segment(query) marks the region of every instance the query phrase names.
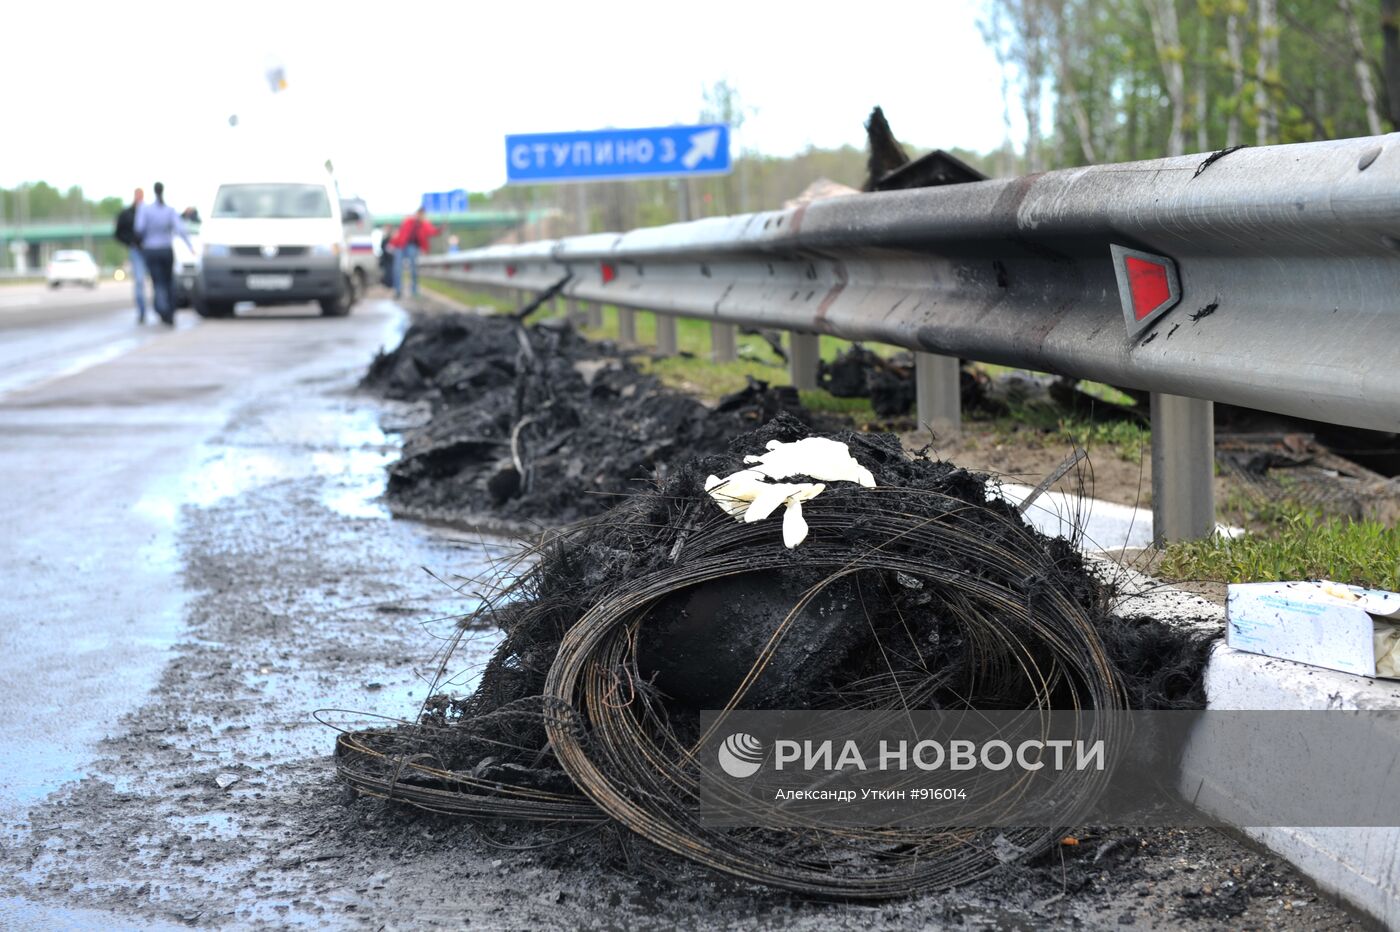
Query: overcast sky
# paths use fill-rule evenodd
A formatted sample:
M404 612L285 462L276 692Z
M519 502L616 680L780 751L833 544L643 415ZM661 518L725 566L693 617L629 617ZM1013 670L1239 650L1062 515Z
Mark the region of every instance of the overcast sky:
M976 29L982 0L832 5L760 1L459 3L248 1L216 5L186 3L12 4L4 11L0 61L0 186L41 179L63 188L79 183L90 196L127 195L133 186L164 179L174 204L204 206L219 178L252 161L293 160L310 167L332 158L343 190L366 196L372 210L387 213L413 208L424 190L488 190L505 182L504 134L691 123L700 115L705 85L726 78L753 110L734 147L783 156L813 146L863 145L862 122L872 104L882 104L900 138L918 145L993 149L1004 137L1001 79L996 60ZM289 87L274 96L264 73L283 66Z

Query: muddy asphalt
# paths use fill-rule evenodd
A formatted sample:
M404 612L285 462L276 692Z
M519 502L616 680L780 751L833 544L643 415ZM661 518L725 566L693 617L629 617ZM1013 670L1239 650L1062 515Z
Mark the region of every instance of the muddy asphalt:
M335 781L329 755L334 732L314 716L345 726L414 715L443 633L474 605L475 582L517 545L466 530L392 519L378 497L398 444L393 430L420 412L374 400L354 388L373 352L401 332L403 312L375 299L344 320L321 320L301 311L226 321L184 321L176 331L131 333L129 319L100 305L47 321L1 317L0 510L6 524L0 638L0 927L41 929L209 927L456 928L616 927L621 928L1358 928L1364 924L1268 855L1217 832L1079 828L1073 845L951 893L877 905L813 902L731 881L619 836L602 863L559 831L540 835L556 843L534 848L500 841L494 829L353 797ZM465 691L496 638L484 630L461 661L456 685ZM60 346L42 365L14 346Z

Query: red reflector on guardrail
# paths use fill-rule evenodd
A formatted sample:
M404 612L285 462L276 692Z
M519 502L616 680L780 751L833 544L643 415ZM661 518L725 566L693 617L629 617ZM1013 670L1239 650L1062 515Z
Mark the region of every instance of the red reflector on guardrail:
M1129 337L1134 339L1151 327L1159 318L1179 302L1181 296L1179 278L1175 262L1171 258L1111 244L1110 248Z
M517 271L517 267L512 264L508 264L505 269L507 277L514 277Z
M600 267L602 283L606 284L614 280L617 276L617 269L615 265L610 263L601 263Z

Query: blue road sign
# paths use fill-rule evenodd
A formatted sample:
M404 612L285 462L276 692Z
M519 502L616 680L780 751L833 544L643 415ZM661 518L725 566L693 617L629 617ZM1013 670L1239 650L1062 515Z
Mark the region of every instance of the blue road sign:
M442 192L428 192L422 196L421 207L431 214L460 214L469 212L469 200L467 192L461 188L450 191Z
M584 132L513 135L506 137L507 179L509 183L530 183L607 180L646 177L715 174L731 171L729 127L723 124L697 125L634 129L612 129Z

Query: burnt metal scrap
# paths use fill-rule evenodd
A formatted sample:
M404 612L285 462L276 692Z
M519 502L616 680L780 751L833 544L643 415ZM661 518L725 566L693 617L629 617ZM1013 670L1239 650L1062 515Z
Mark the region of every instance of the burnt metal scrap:
M868 176L863 189L868 192L900 190L966 183L986 180L987 176L955 156L941 149L936 149L912 160L896 139L882 109L876 106L866 122L868 145Z
M399 727L342 734L335 749L338 775L358 791L438 811L499 820L609 826L726 874L811 895L881 899L943 889L1038 855L1059 843L1063 830L839 829L813 824L761 831L717 828L697 821L692 810L699 770L688 750L698 741L701 709L1050 709L1199 708L1209 639L1111 615L1112 593L1067 540L1042 536L1023 521L1015 507L989 494L987 476L907 453L893 435L837 433L876 486L837 482L805 505L809 536L797 549L785 547L776 522L735 522L705 491L706 476L730 474L773 441L790 442L819 434L783 414L718 453L679 463L605 514L544 538L526 553L459 635L493 624L506 634L470 696L455 696L446 688L454 673L449 649L435 691L418 720ZM1063 801L1067 825L1087 796Z

